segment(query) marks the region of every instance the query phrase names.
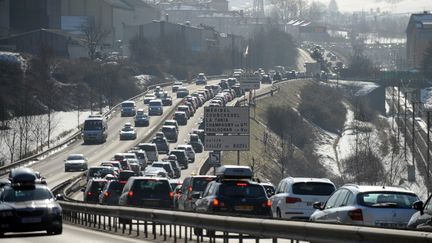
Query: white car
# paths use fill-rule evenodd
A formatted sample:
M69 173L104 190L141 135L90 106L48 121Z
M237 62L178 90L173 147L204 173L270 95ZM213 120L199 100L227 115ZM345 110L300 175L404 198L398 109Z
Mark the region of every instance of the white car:
M67 172L73 170L87 170L88 168L88 161L86 157L82 154L71 154L66 158L65 163L65 172Z
M124 126L121 130L120 133L120 140L133 140L137 138L137 133L135 129L132 125L132 124L128 122Z
M308 220L310 216L315 210L312 205L316 202L322 202L323 204L336 189L334 184L329 179L309 178L301 178L289 177L282 180L281 181L275 191L275 195L270 198L272 202L272 214L274 218L297 219Z
M179 144L176 149L180 150L184 150L185 151L188 158L189 163L193 163L195 160L195 152L192 146L187 144Z
M325 204L317 203L312 206L317 209L310 217L310 221L344 224L369 226L391 228L406 228L411 216L417 211L412 208L413 203L419 200L417 195L413 191L398 187L376 186L368 186L348 184L335 191Z
M144 97L144 104L148 104L150 101L151 100L157 99L155 98L157 97L153 94L146 94Z

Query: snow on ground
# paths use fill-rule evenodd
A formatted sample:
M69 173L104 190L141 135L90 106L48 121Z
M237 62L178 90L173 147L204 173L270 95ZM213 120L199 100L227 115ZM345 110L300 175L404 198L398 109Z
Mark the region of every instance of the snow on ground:
M11 52L6 52L0 51L0 61L5 62L13 63L17 63L20 64L22 70L25 71L27 68L27 63L25 59L20 55L22 54Z
M327 132L322 132L317 136L315 144L315 153L318 157L320 161L321 164L331 173L336 176L341 176L337 162L336 154L335 154L334 150L333 145L338 137L336 134L334 134Z
M52 139L52 145L58 144L68 138L69 136L78 131L78 124L80 124L92 113L89 111L80 111L78 119L78 111L70 111L68 112L54 112L52 116L53 131L51 135ZM13 130L6 130L4 131L0 131L2 139L0 143L0 158L2 157L6 158L6 163L8 163L10 159L10 155L7 144L6 140L11 141L11 137L10 132ZM31 116L29 120L37 121L46 123L46 119L47 115L39 115L37 116ZM32 150L36 149L36 144L33 133L30 133L29 137L30 144L29 149ZM15 119L10 122L10 126L13 128L18 129L17 119ZM58 136L62 134L62 138ZM7 138L4 136L10 136ZM67 134L64 133L67 132Z
M421 88L420 93L421 98L420 96L421 101L424 105L425 109L432 109L432 87L427 87L429 88L422 89Z
M355 146L355 135L353 135L353 132L351 128L352 124L354 121L354 113L349 107L347 104L344 104L347 109L346 119L344 127L344 129L336 147L336 152L337 150L339 162L347 158L352 155L352 151Z

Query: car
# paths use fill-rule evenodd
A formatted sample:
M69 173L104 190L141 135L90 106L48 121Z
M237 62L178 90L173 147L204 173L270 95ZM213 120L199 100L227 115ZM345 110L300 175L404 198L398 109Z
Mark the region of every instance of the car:
M166 161L157 161L152 163L151 167L157 167L164 168L167 173L169 178L174 178L174 169L172 167L170 162Z
M275 186L270 182L260 182L260 186L261 184L264 188L267 194L268 198L271 198L275 193Z
M158 154L159 156L158 150L156 144L152 143L141 143L139 144L138 145L139 149L140 149L146 152L147 158L148 159L147 164L151 164L153 161L157 161L158 159Z
M121 116L135 116L136 114L136 106L134 101L127 100L129 101L123 101L121 104Z
M169 152L169 146L168 142L166 138L155 137L152 139L152 143L156 144L157 148L159 154L168 154Z
M417 195L411 191L400 187L374 186L348 184L341 187L333 193L324 205L320 202L314 203L313 207L317 209L310 217L310 221L355 225L369 226L389 228L406 228L411 216L417 211L411 207L414 202L419 200Z
M266 75L268 74L264 75L263 75L261 79L261 83L267 83L271 84L272 82L272 77L271 79L270 75Z
M163 125L166 126L164 125L171 126L175 126L175 127L178 132L179 128L177 121L172 119L167 119L169 120L165 120Z
M169 94L165 92L167 91L165 91L161 98L161 99L163 106L171 106L172 104L172 97L168 95Z
M121 168L121 163L118 161L102 161L100 164L100 166L107 166L111 165L114 168L118 169L120 172Z
M201 196L197 194L191 196L197 199L195 203L195 211L205 213L213 213L229 215L238 215L257 216L267 218L271 217L271 202L268 198L264 187L257 182L252 180L253 173L250 167L246 166L220 166L216 173L217 179L210 182Z
M272 202L272 214L274 218L296 219L303 220L308 220L310 216L315 210L312 206L316 202L324 203L336 189L335 185L329 179L294 177L288 177L281 180L275 191L275 195L270 198Z
M176 93L177 98L183 98L189 95L189 90L187 88L183 87L179 87Z
M108 180L101 192L99 196L99 202L100 204L109 205L118 205L118 200L121 193L123 189L124 184L122 184L117 180Z
M148 177L159 177L168 178L168 173L166 172L164 168L160 167L154 167L148 166L143 173L143 176Z
M191 196L197 193L200 197L208 185L208 183L216 179L216 176L206 175L196 175L194 176L189 176L184 179L182 185L180 192L181 193L178 197L176 203L179 210L189 211L193 211L195 207L195 203L197 199Z
M137 138L137 134L136 130L132 125L130 122L127 122L121 130L120 133L120 140L133 140Z
M149 126L149 123L150 119L147 113L144 112L144 109L138 109L138 110L135 117L134 122L135 126Z
M183 126L187 125L188 118L186 113L182 111L176 111L174 114L173 119L177 121L178 125Z
M191 163L195 162L195 152L192 146L188 144L180 144L178 145L177 145L176 149L180 150L184 150L185 151L188 158L189 163Z
M90 179L87 183L86 187L82 190L84 193L83 197L83 201L86 203L99 203L99 195L104 187L106 185L107 181L106 179L98 178L93 178L95 179Z
M134 173L136 177L137 176L141 175L141 167L137 159L127 159L128 165L129 163L130 171L131 169Z
M193 129L192 132L192 134L197 134L202 143L204 142L204 139L205 133L204 129ZM197 152L196 149L195 151Z
M170 125L163 125L161 129L166 138L169 142L177 142L178 138L178 131L176 126ZM176 125L177 123L174 119L175 123Z
M101 166L91 166L87 171L86 175L87 181L98 178L104 178L107 174L111 174L115 176L117 176L117 172L116 171L113 167Z
M156 96L153 94L146 94L144 97L144 104L147 104L152 100L156 99Z
M206 85L207 83L207 79L204 73L199 73L196 79L195 84L198 85Z
M237 79L233 77L229 78L228 77L227 82L229 87L232 87L237 81Z
M180 185L182 185L182 182L178 179L169 179L169 182L172 189L174 192L175 188L176 188Z
M202 153L204 149L204 146L198 134L195 134L193 133L189 135L189 138L188 145L191 145L193 149L196 153Z
M9 179L5 178L0 178L0 191L3 187L8 186L12 183L11 182Z
M162 161L166 162L170 162L174 172L173 178L180 178L181 176L181 168L179 164L176 156L174 155L170 155L166 158L162 159Z
M173 203L173 207L176 209L178 209L178 200L180 197L182 193L181 191L182 185L181 183L179 186L178 184L178 186L174 188L174 194Z
M70 154L65 160L64 166L65 172L76 170L82 170L84 171L88 169L88 159L82 154Z
M119 199L119 205L124 206L143 207L150 208L154 208L173 209L173 198L174 194L172 189L167 178L153 177L131 177L125 186Z
M119 183L123 185L125 185L130 177L135 176L136 176L136 173L134 171L130 170L124 170L120 172L119 171L118 179Z
M185 150L174 149L170 151L170 155L175 155L177 158L177 160L182 169L188 169L188 158L186 154Z
M432 210L432 194L431 194L424 203L423 201L419 200L413 203L412 207L416 210L417 210L411 217L407 225L407 228L412 229L416 229L424 231L432 231L431 228Z
M136 150L132 150L128 151L131 152L135 153L137 159L140 166L141 170L144 170L147 165L148 161L147 155L145 151L140 149Z
M10 184L7 184L2 187L0 195L0 220L1 224L0 231L0 237L3 237L5 233L12 232L20 232L45 231L49 234L62 234L62 209L56 200L61 197L54 197L47 185L36 183L37 176L32 169L24 168L12 169L9 178Z
M163 105L161 100L159 99L153 99L155 100L150 100L148 104L148 112L149 116L161 116L163 113Z
M187 119L189 119L192 115L192 113L190 109L189 110L189 106L185 105L181 105L177 107L177 111L182 111L186 113Z
M184 84L180 81L177 81L173 83L172 87L172 91L173 93L177 92L178 88L182 86Z

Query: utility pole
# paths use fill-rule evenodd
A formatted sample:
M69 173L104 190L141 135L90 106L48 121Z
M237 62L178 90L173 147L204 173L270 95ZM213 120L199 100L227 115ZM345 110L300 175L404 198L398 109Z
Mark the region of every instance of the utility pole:
M397 110L397 116L399 124L400 124L400 86L399 84L397 88L398 93ZM398 125L397 134L397 140L399 146L400 136L400 129L399 125Z
M427 169L427 186L426 184L427 191L428 196L430 192L430 190L429 192L430 182L430 111L429 108L426 112L427 116L427 165L426 163Z
M412 93L412 163L415 167L415 106L416 102L414 97L414 93Z
M407 92L404 92L404 107L405 105L404 112L404 156L406 162L407 160L407 155L406 151L407 141L406 137L407 133Z

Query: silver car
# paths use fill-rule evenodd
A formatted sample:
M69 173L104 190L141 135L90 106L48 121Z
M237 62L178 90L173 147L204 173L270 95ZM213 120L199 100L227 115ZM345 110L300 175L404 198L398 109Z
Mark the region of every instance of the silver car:
M398 187L374 186L362 186L349 184L340 188L332 194L323 206L319 201L312 206L317 210L311 215L310 220L317 222L326 222L344 224L372 226L390 228L406 228L411 216L417 211L410 206L418 200L418 196L412 191Z
M88 161L86 157L82 154L71 154L66 158L65 163L65 172L67 172L73 170L87 170L88 168Z
M121 129L120 134L120 140L133 140L137 138L137 134L135 128L129 122L124 125L125 126Z

